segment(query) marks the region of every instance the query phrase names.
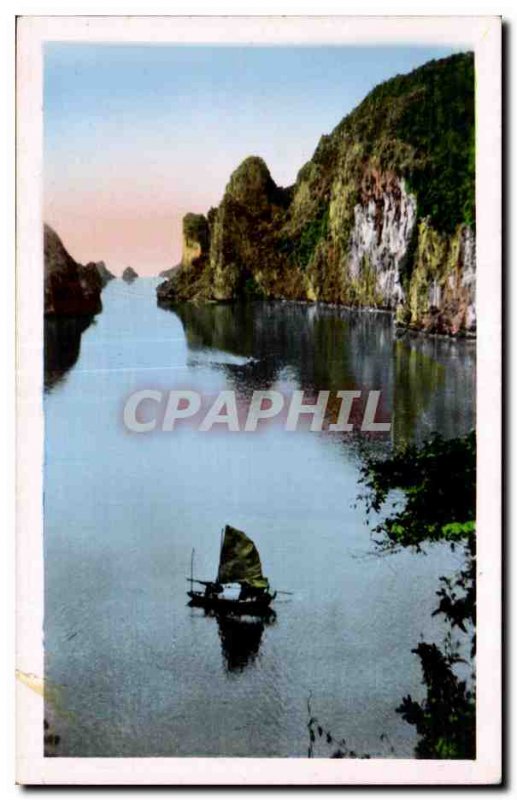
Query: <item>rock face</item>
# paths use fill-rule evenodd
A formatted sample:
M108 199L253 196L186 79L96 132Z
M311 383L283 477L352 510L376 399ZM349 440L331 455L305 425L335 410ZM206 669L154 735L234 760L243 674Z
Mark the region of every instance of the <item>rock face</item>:
M115 275L108 270L104 261L100 261L98 262L92 262L96 269L101 279L102 287L105 287L111 280L115 279ZM89 266L90 264L86 265Z
M157 288L159 303L168 304L186 301L232 300L245 297L297 299L394 310L399 324L436 333L458 334L475 332L474 83L473 54L465 53L429 63L407 75L398 76L374 89L329 135L322 137L311 160L301 169L293 186L285 189L276 186L263 159L248 157L232 174L219 207L204 215L187 215L184 220L182 260L178 270Z
M373 171L364 178L360 202L354 208L354 222L350 237L349 248L349 270L351 281L357 284L359 291L362 283L366 290L369 301L374 305L382 305L393 308L404 302L404 291L401 283L403 266L406 259L416 223L417 205L415 197L407 191L404 179L400 179L393 175L385 175Z
M188 268L195 264L201 259L208 255L210 241L210 237L208 223L204 215L188 213L183 220L183 243L181 265Z
M163 270L159 273L159 277L170 279L180 268L182 264L178 264L178 265Z
M132 283L136 279L139 277L137 272L129 265L122 273L122 279L128 283Z
M56 232L50 226L44 225L44 306L45 314L49 316L85 316L97 314L102 310L101 295L102 281L95 264L91 263L85 266L79 264L70 256Z

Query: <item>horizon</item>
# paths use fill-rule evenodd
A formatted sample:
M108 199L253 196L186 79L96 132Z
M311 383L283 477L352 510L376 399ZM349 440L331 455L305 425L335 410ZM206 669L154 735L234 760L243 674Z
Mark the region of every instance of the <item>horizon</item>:
M103 261L117 277L130 265L143 277L151 277L177 264L181 256L181 220L187 212L202 213L219 204L231 174L247 155L262 156L278 186L292 185L300 168L311 158L322 134L328 134L377 84L434 60L459 52L457 48L420 46L238 46L79 44L47 42L44 57L44 220L54 229L77 262Z

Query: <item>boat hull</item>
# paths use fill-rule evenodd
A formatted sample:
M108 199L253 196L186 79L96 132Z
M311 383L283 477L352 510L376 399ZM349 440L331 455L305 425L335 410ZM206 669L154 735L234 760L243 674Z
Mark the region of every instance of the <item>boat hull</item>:
M189 605L226 613L258 615L263 614L267 614L271 612L270 605L276 594L265 593L259 597L251 598L244 600L234 600L217 597L217 595L207 595L201 592L190 591L187 593L190 598Z

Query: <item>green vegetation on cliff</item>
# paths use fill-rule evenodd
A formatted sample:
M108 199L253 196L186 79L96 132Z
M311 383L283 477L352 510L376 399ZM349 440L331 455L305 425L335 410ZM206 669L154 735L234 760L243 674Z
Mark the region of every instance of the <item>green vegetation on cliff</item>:
M407 75L399 75L375 88L359 106L337 128L347 138L364 143L363 157L377 159L382 170L392 170L404 176L417 197L419 216L428 218L439 231L451 232L461 223L472 225L475 220L475 116L474 93L474 59L472 53L463 53L429 63Z
M189 213L183 218L183 232L185 239L199 243L203 249L207 249L209 244L209 232L208 223L204 215Z
M321 214L308 222L302 230L296 248L297 257L303 268L310 262L319 241L326 238L328 232L329 216L329 211L328 206L322 210Z

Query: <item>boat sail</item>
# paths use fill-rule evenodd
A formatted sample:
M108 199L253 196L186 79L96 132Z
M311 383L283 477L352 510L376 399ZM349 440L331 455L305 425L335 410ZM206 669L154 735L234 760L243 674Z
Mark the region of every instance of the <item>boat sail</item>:
M253 541L243 532L229 525L225 525L224 534L221 548L219 568L217 580L220 584L239 583L257 589L269 589L269 583L262 573L262 568L259 553Z
M253 613L267 608L277 594L270 592L269 581L263 574L259 553L253 541L243 532L227 524L222 533L220 557L216 581L199 581L191 576L191 590L187 593L191 600L191 604L213 609ZM204 585L205 591L194 591L192 586L194 582Z

